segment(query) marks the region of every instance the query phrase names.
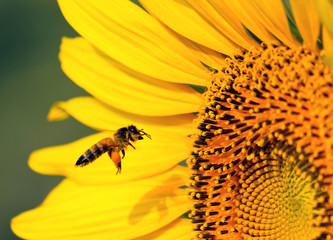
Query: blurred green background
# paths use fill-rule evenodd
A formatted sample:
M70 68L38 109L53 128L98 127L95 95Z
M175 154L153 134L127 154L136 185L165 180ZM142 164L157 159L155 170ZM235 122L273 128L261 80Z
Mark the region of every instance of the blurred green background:
M63 17L55 0L0 0L0 17L1 31L0 46L1 56L0 73L0 95L1 117L0 131L1 135L0 143L2 153L0 171L0 228L0 239L19 239L10 231L10 219L19 213L35 207L41 203L51 189L61 181L62 177L39 175L28 168L27 161L30 153L37 149L48 146L61 144L69 142L92 133L94 131L71 119L61 122L47 122L46 117L49 109L53 102L68 99L75 96L88 94L74 84L62 73L58 59L58 54L61 36L78 36L67 23Z

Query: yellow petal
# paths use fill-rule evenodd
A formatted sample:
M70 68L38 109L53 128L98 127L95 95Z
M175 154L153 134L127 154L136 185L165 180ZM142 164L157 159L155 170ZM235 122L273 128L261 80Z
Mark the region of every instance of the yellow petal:
M203 85L205 82L206 73L203 66L189 48L180 41L172 36L162 25L142 9L129 1L117 0L108 1L106 0L95 1L91 0L58 0L60 9L67 20L73 27L80 34L95 46L118 62L136 71L161 80L184 83Z
M282 1L280 0L273 0L269 1L263 0L255 0L255 6L260 16L261 20L269 31L286 45L292 47L301 45L300 44L295 37L291 32L289 28L289 24L285 12Z
M74 166L79 157L89 148L100 140L106 137L112 137L113 132L103 132L89 136L68 144L41 149L32 153L29 159L28 163L32 170L42 174L63 175L78 183L87 185L110 184L115 184L146 178L160 173L172 168L178 163L184 160L188 157L190 150L190 144L186 136L154 127L143 129L152 136L152 140L146 138L135 143L136 150L128 148L124 159L122 159L122 170L121 174L116 175L117 170L114 164L110 159L106 153L92 163L82 168Z
M328 30L328 26L326 25L325 24L322 28L322 37L323 51L322 49L323 60L326 66L327 65L332 71L333 69L333 34L331 35ZM332 8L332 15L333 13L333 6ZM333 18L332 21L333 23Z
M326 0L319 0L314 2L316 6L316 9L323 25L322 28L322 38L323 50L322 55L323 53L323 59L326 65L332 70L333 70L333 5L332 1Z
M333 35L330 35L326 27L324 26L323 25L322 32L323 49L324 53L323 54L325 55L332 51L333 49Z
M303 39L303 44L314 51L318 51L317 43L317 39L319 35L320 27L319 16L318 18L313 0L291 0L290 2L293 12L296 24L299 31Z
M188 3L184 0L161 0L157 1L155 0L140 0L140 2L149 12L151 14L160 20L173 30L191 40L195 42L217 51L227 55L231 55L239 46L222 33L218 31L201 15Z
M333 5L332 1L328 0L314 0L315 5L318 12L319 18L320 16L321 21L327 30L330 36L333 37Z
M128 125L133 124L146 129L153 127L162 128L169 131L185 135L193 133L193 121L195 116L192 114L186 114L162 117L153 117L131 114L109 106L92 97L77 97L65 102L58 102L53 105L48 115L48 120L52 121L61 120L64 115L71 116L73 117L82 123L92 128L103 131L115 130Z
M265 27L269 33L273 35L282 42L286 45L290 47L299 46L300 44L290 31L288 21L284 10L283 5L281 0L274 0L268 1L264 0L244 1L239 0L235 1L229 1L229 4L234 6L236 10L240 9L239 15L240 19L244 19L242 22L246 27L258 37L265 42L274 39L261 29ZM243 14L244 10L246 12L245 16L248 18L243 18ZM253 18L252 20L249 18Z
M192 229L193 227L190 219L178 219L164 227L154 232L144 236L138 238L132 239L135 240L173 240L171 239L180 240L187 240L192 239L194 234Z
M213 3L221 9L225 9L224 8L228 9L229 15L231 19L235 22L239 21L257 37L264 42L269 42L275 40L271 33L267 30L265 26L261 21L256 9L249 1L240 1L236 0L232 1L226 0L214 0Z
M69 180L65 180L49 194L47 198L41 206L27 212L21 214L13 219L11 225L14 232L19 236L25 239L115 239L119 240L130 239L154 232L170 223L189 209L191 203L187 195L187 190L178 188L184 184L187 177L187 172L186 168L178 166L177 168L162 175L158 175L152 178L132 183L114 185L86 186L80 186Z
M219 52L216 51L197 43L190 40L182 36L175 32L173 32L175 36L181 39L181 41L193 50L193 52L201 62L213 69L220 69L222 64L223 63L225 58L224 55Z
M254 45L258 45L258 43L254 41L254 39L249 36L246 32L240 21L231 14L230 15L230 10L225 4L223 7L215 2L191 0L188 1L196 11L204 17L206 21L216 28L220 32L239 45L244 48L247 49Z
M202 96L197 92L187 85L183 84L161 81L131 70L99 52L85 40L81 38L74 39L64 39L61 47L60 58L64 72L77 84L102 101L110 105L128 112L144 115L161 116L178 114L198 111L199 107L202 102Z

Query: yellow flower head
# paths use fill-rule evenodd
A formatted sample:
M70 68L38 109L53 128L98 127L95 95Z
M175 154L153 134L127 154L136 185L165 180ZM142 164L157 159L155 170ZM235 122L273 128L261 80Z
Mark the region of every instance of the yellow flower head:
M129 1L58 0L59 5L66 19L82 37L71 39L63 38L59 57L63 71L78 85L90 93L92 97L77 97L65 102L54 103L48 115L49 121L62 120L71 117L101 132L68 144L39 150L30 155L29 164L32 169L43 174L65 175L65 180L53 190L39 207L21 214L12 220L12 229L19 236L26 239L99 239L212 240L233 239L256 240L293 239L315 240L333 238L333 104L333 4L330 0L250 1L140 0L141 7ZM113 130L135 124L152 135L152 141L138 141L122 161L122 174L115 175L114 163L104 155L92 164L83 168L73 168L77 159L89 147L105 138L112 142ZM187 164L178 164L186 159Z

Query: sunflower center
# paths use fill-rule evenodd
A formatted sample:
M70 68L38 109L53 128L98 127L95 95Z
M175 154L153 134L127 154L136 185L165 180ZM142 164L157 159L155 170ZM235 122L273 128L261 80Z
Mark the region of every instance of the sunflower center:
M323 239L332 237L333 211L332 188L333 174L333 104L333 75L321 62L319 57L305 48L293 49L273 44L263 46L242 52L226 59L224 66L213 75L205 95L205 106L199 114L197 126L198 132L191 158L187 161L193 171L190 184L192 197L194 204L190 216L194 225L197 239L256 239L260 240L277 239Z

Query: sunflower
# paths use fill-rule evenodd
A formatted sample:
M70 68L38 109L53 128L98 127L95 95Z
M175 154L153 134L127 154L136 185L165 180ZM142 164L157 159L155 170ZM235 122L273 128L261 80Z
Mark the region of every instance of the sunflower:
M35 171L44 174L65 175L65 179L48 196L41 205L14 218L11 224L14 233L25 239L207 239L215 240L224 239L332 239L333 235L333 104L333 44L333 6L331 1L263 0L244 1L140 0L141 7L129 1L58 0L64 17L82 37L72 39L64 38L61 45L60 58L62 69L74 82L92 95L53 104L48 116L49 121L62 120L71 117L100 132L69 144L42 149L32 153L28 165ZM75 161L89 147L101 139L112 135L112 131L133 123L148 132L153 138L136 143L136 150L128 151L121 175L115 175L115 168L106 155L85 168L74 168ZM186 164L179 164L187 159Z

